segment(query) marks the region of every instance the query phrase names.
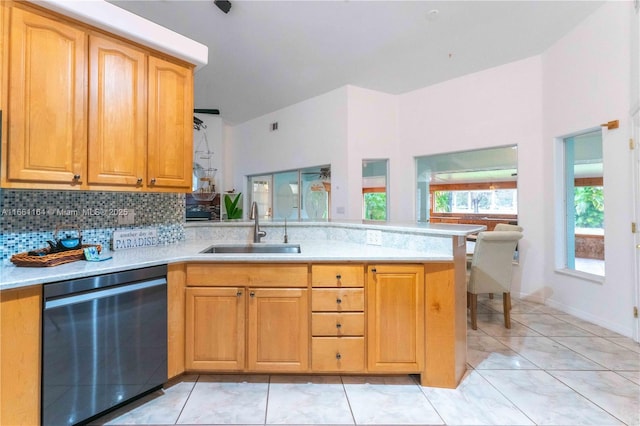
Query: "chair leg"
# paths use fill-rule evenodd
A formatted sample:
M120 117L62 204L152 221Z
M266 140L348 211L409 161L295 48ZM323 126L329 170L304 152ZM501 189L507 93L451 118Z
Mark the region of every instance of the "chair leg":
M504 294L503 292L503 305L504 315L505 327L508 329L512 328L511 327L510 314L511 306L511 302L510 293L505 292Z
M469 292L467 292L467 299L469 304L471 321L471 327L473 330L477 330L477 294L473 294Z

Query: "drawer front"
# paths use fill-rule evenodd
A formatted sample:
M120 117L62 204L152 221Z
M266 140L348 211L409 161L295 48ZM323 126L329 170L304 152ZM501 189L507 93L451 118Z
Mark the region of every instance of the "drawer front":
M312 310L315 311L341 312L356 311L364 311L364 289L360 288L321 289L314 288L312 291Z
M240 286L263 287L308 287L308 268L306 264L222 264L192 263L187 265L187 286Z
M312 265L312 286L317 287L364 287L364 265L351 265L337 264L335 265Z
M320 313L314 312L312 315L312 336L363 336L365 327L364 313Z
M312 340L312 371L317 372L338 372L342 371L347 372L360 372L365 370L365 346L363 337L343 337L339 338L329 337L314 337Z

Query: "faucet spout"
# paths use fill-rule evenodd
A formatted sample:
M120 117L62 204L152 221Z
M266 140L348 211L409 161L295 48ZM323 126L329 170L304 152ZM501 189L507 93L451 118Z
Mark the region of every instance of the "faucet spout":
M259 216L257 203L255 201L252 203L250 215L250 220L254 220L253 239L253 243L261 243L261 238L266 236L266 231L260 230L259 225Z

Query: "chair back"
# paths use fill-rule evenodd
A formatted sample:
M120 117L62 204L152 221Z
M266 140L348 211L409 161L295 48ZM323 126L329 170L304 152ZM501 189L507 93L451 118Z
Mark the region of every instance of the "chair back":
M514 253L517 243L523 236L521 232L515 231L492 231L478 233L474 251L471 263L468 287L468 291L475 294L482 293L499 293L510 292L512 273L512 265Z
M509 224L500 223L495 225L494 230L495 231L514 231L523 232L523 228L521 226L517 225L513 225Z

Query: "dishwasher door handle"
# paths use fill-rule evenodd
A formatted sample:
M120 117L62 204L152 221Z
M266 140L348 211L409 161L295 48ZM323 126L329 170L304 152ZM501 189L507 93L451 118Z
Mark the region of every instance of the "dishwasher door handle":
M159 286L166 285L167 281L166 278L159 278L157 279L149 280L133 284L129 284L97 291L73 295L65 296L52 300L45 301L44 310L67 306L85 302L114 296L139 290Z

